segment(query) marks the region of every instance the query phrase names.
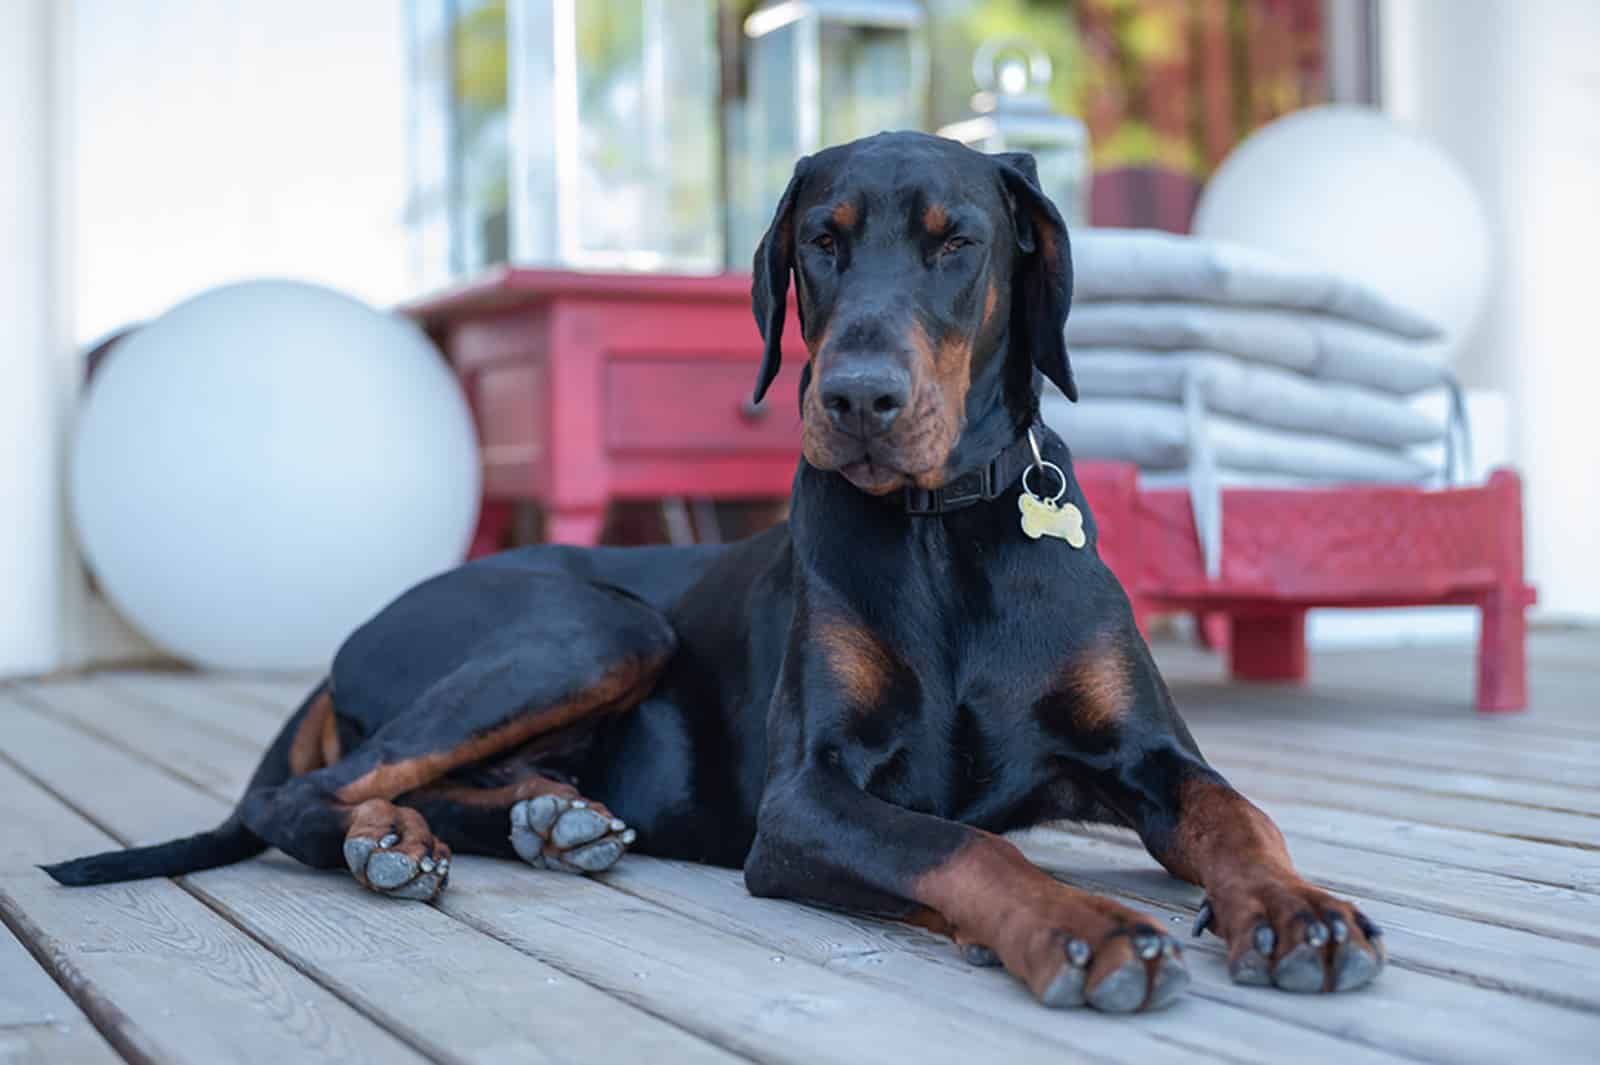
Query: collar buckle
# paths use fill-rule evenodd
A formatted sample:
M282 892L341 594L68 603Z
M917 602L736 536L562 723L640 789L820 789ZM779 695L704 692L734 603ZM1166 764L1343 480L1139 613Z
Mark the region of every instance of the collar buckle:
M1020 473L1032 465L1032 456L1038 454L1038 446L1031 426L1028 431L984 465L956 476L937 489L926 489L910 485L903 490L903 503L906 513L913 516L936 516L996 498L1009 489Z

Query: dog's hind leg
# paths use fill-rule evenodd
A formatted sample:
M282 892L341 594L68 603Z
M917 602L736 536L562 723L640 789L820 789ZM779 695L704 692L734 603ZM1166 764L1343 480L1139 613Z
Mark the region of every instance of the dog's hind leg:
M450 853L412 801L428 806L427 789L449 773L497 758L536 739L600 715L630 710L650 691L676 646L670 626L654 608L604 588L568 580L555 616L541 612L513 620L464 652L456 666L423 689L416 699L333 763L275 786L249 792L240 807L245 824L257 835L307 864L327 868L345 864L364 886L399 898L431 897L445 881L438 868ZM561 837L576 850L576 837L593 828L563 809L558 824L568 824ZM606 815L603 830L586 840L593 843L612 831ZM337 669L332 697L337 714L340 697ZM510 807L503 812L500 832L509 833ZM447 826L453 828L461 813L453 812Z

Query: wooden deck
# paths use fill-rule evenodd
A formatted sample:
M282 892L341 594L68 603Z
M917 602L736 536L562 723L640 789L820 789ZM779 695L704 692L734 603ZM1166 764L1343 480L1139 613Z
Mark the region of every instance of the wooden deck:
M967 968L948 945L916 930L746 896L736 873L630 857L603 881L535 871L514 863L461 858L439 907L372 898L343 875L310 872L277 855L183 879L75 890L57 888L32 863L189 832L220 820L303 685L281 680L132 672L0 687L0 916L0 1062L385 1062L936 1062L1331 1062L1546 1063L1600 1061L1600 633L1542 632L1531 647L1535 709L1520 717L1484 721L1470 713L1472 668L1466 649L1323 655L1308 690L1224 685L1213 662L1183 648L1162 649L1176 698L1213 761L1275 816L1309 877L1358 901L1385 928L1393 963L1370 990L1338 996L1298 996L1229 984L1214 937L1189 943L1192 992L1174 1009L1131 1019L1041 1009L1002 971ZM1061 880L1115 894L1186 930L1200 893L1163 875L1126 832L1081 829L1030 833L1018 842Z

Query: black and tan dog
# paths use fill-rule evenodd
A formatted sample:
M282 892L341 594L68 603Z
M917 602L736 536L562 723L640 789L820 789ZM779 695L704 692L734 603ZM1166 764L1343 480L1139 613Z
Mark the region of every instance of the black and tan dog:
M754 308L766 345L757 396L776 376L791 274L809 358L801 383L803 450L787 524L726 548L524 549L471 563L412 589L354 634L270 750L233 816L216 830L163 845L81 859L49 869L64 884L184 873L242 859L273 845L316 867L348 866L361 885L394 898L432 899L447 883L451 848L591 873L609 868L626 850L741 867L750 891L904 918L948 932L974 962L1001 961L1046 1004L1129 1011L1170 1002L1188 982L1178 945L1148 916L1052 880L996 833L1064 818L1130 824L1171 874L1205 887L1202 921L1226 940L1233 979L1306 992L1363 986L1384 962L1376 928L1357 910L1299 877L1276 827L1207 765L1172 704L1117 582L1097 556L1093 520L1035 539L1019 527L1031 500L1057 519L1088 512L1062 441L1035 422L1041 373L1074 396L1063 333L1072 284L1068 236L1025 155L985 156L939 138L898 132L826 150L799 163L755 259Z

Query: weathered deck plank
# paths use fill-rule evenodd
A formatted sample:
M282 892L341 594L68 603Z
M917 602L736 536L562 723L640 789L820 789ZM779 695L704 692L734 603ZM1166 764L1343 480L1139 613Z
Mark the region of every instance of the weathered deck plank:
M66 891L30 865L7 863L0 871L0 910L11 928L45 964L118 1050L134 1060L212 1065L220 1060L280 1065L285 1062L422 1062L426 1059L367 1020L168 880ZM0 820L0 852L34 855L46 839L54 852L100 850L115 843L6 762L0 761L0 793L7 795L7 817ZM1 740L9 748L13 722L10 717Z
M964 1006L981 1000L984 1014L997 1021L1050 1033L1069 1028L1076 1046L1113 1054L1135 1053L1140 1061L1191 1060L1198 1055L1275 1065L1283 1060L1283 1046L1293 1042L1298 1061L1381 1062L1397 1059L1376 1049L1351 1045L1303 1026L1250 1012L1250 996L1232 987L1212 959L1189 959L1196 984L1190 995L1203 1000L1141 1019L1132 1029L1121 1019L1087 1012L1064 1017L1041 1009L1003 970L972 968L961 961L951 943L916 929L789 903L751 898L735 871L639 858L619 866L608 881L627 892L776 949L864 979ZM1173 922L1172 929L1182 935L1188 923Z
M122 1060L110 1047L85 1016L48 975L9 930L0 925L0 993L0 1065L108 1065Z

